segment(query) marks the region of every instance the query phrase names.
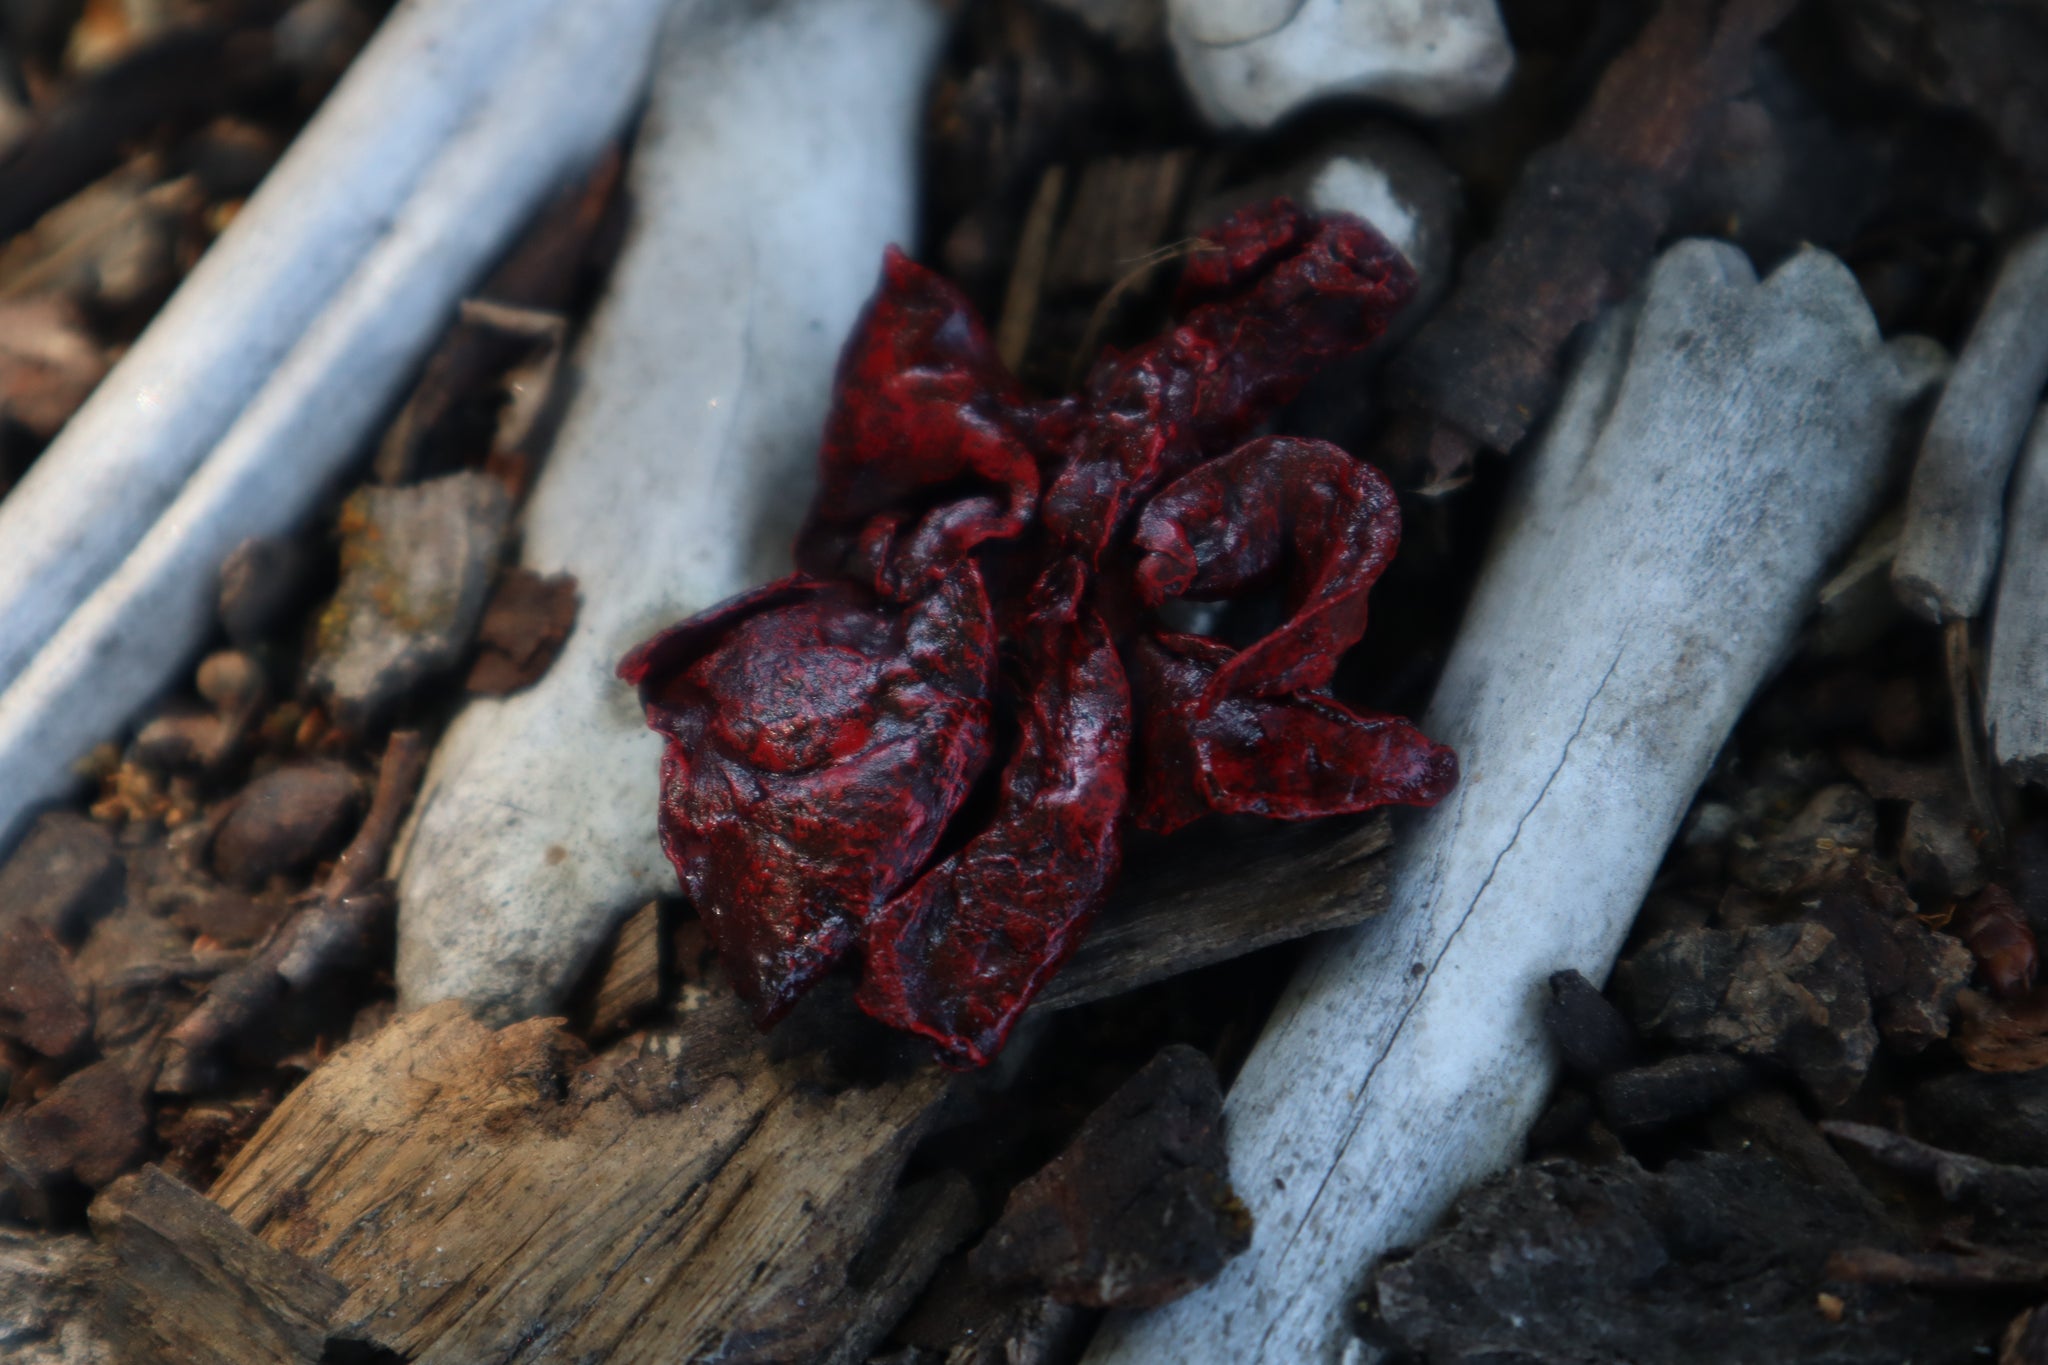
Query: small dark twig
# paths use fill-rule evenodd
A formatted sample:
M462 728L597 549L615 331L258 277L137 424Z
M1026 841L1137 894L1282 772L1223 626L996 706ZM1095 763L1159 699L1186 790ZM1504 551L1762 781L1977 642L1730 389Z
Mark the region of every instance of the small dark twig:
M303 989L345 959L390 908L390 892L377 884L399 824L423 774L428 748L417 731L394 732L385 751L372 804L356 835L337 860L323 887L308 896L245 963L217 979L200 1005L167 1035L166 1056L155 1086L160 1093L188 1094L204 1087L213 1056L220 1046L255 1022L290 989Z
M1995 846L2003 843L2003 832L1994 803L1980 745L1977 716L1980 712L1971 659L1969 620L1953 619L1944 624L1944 661L1952 705L1952 717L1967 793L1977 821Z
M2048 1285L2048 1260L1985 1249L1969 1253L1941 1252L1896 1253L1874 1248L1848 1248L1831 1254L1824 1266L1824 1279L1837 1282L1916 1288L1925 1290L1968 1292L2003 1289L2039 1289Z

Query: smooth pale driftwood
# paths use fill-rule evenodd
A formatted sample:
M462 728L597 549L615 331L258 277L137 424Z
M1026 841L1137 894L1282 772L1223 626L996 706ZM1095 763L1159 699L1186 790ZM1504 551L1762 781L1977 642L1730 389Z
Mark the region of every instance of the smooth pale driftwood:
M2048 405L2038 409L2014 480L1990 645L1984 718L1996 760L2021 780L2048 785Z
M1602 978L1696 789L1752 691L1794 637L1830 557L1854 536L1881 487L1893 425L1910 392L1850 273L1830 255L1804 250L1760 285L1736 248L1697 240L1672 247L1654 269L1640 314L1611 318L1597 334L1511 504L1424 727L1460 752L1464 779L1440 807L1397 827L1390 912L1364 929L1325 940L1295 977L1227 1101L1232 1177L1258 1220L1253 1246L1208 1287L1152 1315L1112 1317L1088 1358L1094 1362L1324 1362L1350 1347L1351 1296L1371 1257L1421 1235L1460 1189L1510 1160L1550 1087L1555 1064L1539 1018L1548 974L1569 967Z
M1266 128L1314 100L1342 96L1366 97L1430 117L1467 112L1488 103L1506 84L1515 59L1494 0L1166 0L1168 31L1183 78L1205 117L1219 126Z
M896 1220L901 1247L875 1245L904 1162L952 1082L935 1067L830 1095L809 1081L803 1062L775 1063L729 997L719 997L625 1063L587 1060L553 1020L531 1020L493 1032L451 1000L402 1017L371 1038L341 1050L286 1099L217 1182L212 1197L267 1244L302 1258L349 1289L333 1320L336 1332L399 1352L416 1365L508 1365L515 1361L796 1363L824 1357L851 1331L874 1340L870 1290L894 1293L899 1312L946 1247L931 1215Z
M660 740L645 728L636 696L613 675L619 657L646 635L781 571L810 492L833 368L842 339L877 279L884 245L908 240L914 225L914 161L923 78L942 24L926 0L795 0L698 16L667 45L631 171L636 224L594 325L575 400L525 514L524 565L542 574L573 573L582 601L574 631L547 676L512 698L472 701L440 744L397 863L400 898L397 968L402 1006L460 996L500 1022L557 1008L620 916L676 884L654 835Z
M548 0L407 0L396 8L276 167L108 377L0 505L0 690L9 684L72 611L117 567L383 233L435 158L542 27Z
M1976 618L1982 614L1998 562L2008 480L2030 418L2048 380L2048 228L2024 238L2006 258L1944 390L1922 443L1909 487L1905 523L1891 576L1896 593L1910 609L1935 622Z
M64 623L0 697L0 842L4 848L36 805L63 794L74 781L72 765L170 683L212 630L218 566L243 539L289 532L346 464L452 316L460 296L492 262L543 198L595 157L632 111L665 0L587 0L554 8L516 60L499 72L490 96L431 166L386 231L140 542Z

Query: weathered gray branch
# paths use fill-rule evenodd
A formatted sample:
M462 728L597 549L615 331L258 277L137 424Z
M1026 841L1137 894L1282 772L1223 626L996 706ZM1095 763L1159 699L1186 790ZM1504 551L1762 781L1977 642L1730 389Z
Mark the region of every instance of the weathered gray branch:
M2048 229L2023 239L2008 255L1942 395L1921 446L1908 495L1906 519L1893 572L1893 584L1906 605L1933 622L1981 616L1998 562L2006 487L2022 438L2048 376Z
M2020 780L2048 784L2048 405L2037 412L2012 489L1991 640L1986 684L1985 723L1997 761ZM2048 334L2048 312L2036 319L2041 331Z
M1443 805L1397 828L1390 912L1311 951L1228 1098L1232 1175L1258 1220L1254 1245L1207 1288L1145 1317L1112 1317L1089 1358L1095 1362L1330 1362L1348 1349L1352 1290L1371 1257L1422 1234L1460 1189L1509 1160L1547 1093L1554 1064L1539 1016L1549 974L1568 968L1603 977L1698 784L1754 688L1793 638L1832 555L1853 538L1881 488L1894 423L1911 391L1848 270L1826 253L1803 251L1761 283L1734 247L1687 241L1664 254L1639 309L1603 324L1510 505L1424 727L1460 751L1465 778Z

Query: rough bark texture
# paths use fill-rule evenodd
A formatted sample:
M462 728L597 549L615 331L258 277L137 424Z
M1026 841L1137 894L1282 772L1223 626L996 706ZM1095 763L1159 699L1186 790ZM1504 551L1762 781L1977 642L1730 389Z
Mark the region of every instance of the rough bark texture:
M90 1214L98 1239L112 1251L112 1265L102 1282L98 1321L118 1360L180 1365L318 1365L328 1345L328 1321L347 1293L342 1283L254 1237L206 1197L151 1166L111 1185L95 1202Z
M1714 114L1747 80L1757 44L1794 6L1786 0L1665 0L1635 41L1615 60L1567 137L1531 157L1505 209L1498 233L1465 262L1452 295L1396 356L1390 380L1409 416L1392 428L1376 461L1403 479L1438 489L1462 483L1478 447L1507 452L1549 412L1563 384L1561 357L1571 334L1632 288L1648 264Z
M637 1054L592 1059L550 1019L492 1030L450 1001L411 1014L337 1055L288 1098L222 1177L213 1197L268 1244L306 1259L350 1288L336 1328L418 1362L661 1361L713 1358L726 1362L807 1360L823 1355L862 1323L871 1285L855 1281L856 1262L892 1197L902 1164L949 1082L929 1066L871 1086L824 1094L798 1061L775 1064L726 996ZM869 1258L878 1279L911 1279L885 1251Z

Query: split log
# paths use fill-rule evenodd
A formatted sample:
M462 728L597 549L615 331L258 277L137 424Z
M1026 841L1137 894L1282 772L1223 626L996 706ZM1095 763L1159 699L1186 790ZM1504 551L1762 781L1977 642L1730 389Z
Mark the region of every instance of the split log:
M2048 376L2048 228L2025 238L2008 254L1931 419L1914 468L1892 580L1902 603L1934 623L1981 616L1998 561L2007 484L2030 419Z
M926 0L798 0L769 8L736 6L699 16L667 46L630 172L636 222L594 326L579 391L526 510L524 565L541 575L574 574L583 606L561 656L536 686L508 698L472 700L441 742L399 856L399 991L406 1007L459 996L501 1022L558 1008L621 916L676 887L655 835L660 739L645 729L633 693L613 676L618 658L645 636L782 570L807 499L839 344L875 280L884 245L908 239L914 220L913 170L922 76L942 26Z
M287 533L349 459L454 313L457 301L547 195L595 159L636 103L651 37L665 0L594 0L548 11L517 61L495 73L491 95L423 173L420 185L222 439L139 541L0 694L0 765L12 779L0 794L0 846L35 805L62 794L74 780L73 764L161 690L213 628L216 574L231 551L249 537ZM97 529L100 498L141 475L53 473L70 496L91 497ZM122 433L95 430L97 439L121 446ZM109 556L128 549L108 541ZM180 384L211 383L187 375Z
M302 1258L348 1287L334 1329L422 1364L496 1365L542 1360L782 1362L823 1358L856 1332L860 1360L944 1253L944 1227L961 1234L958 1199L925 1199L917 1216L896 1220L897 1245L876 1244L905 1161L951 1084L930 1065L875 1084L826 1093L800 1059L774 1062L732 996L719 997L637 1055L623 1051L593 1060L550 1019L490 1030L452 1000L413 1013L339 1052L288 1097L221 1177L212 1197L267 1244Z
M2048 785L2048 405L2036 415L2013 487L1991 639L1985 705L1985 724L1997 761L2018 779ZM2036 328L2048 338L2048 328L2037 315Z
M0 579L0 690L9 684L62 622L129 553L193 470L362 261L446 145L540 29L545 0L418 0L400 7L364 50L292 147L97 392L0 506L0 544L8 545L8 573Z
M1331 1362L1351 1343L1350 1296L1371 1257L1420 1236L1465 1185L1508 1162L1549 1091L1555 1063L1541 1020L1547 977L1563 969L1603 978L1699 783L1753 690L1794 637L1831 556L1853 537L1882 487L1893 426L1911 392L1848 270L1824 252L1802 251L1761 284L1734 247L1691 241L1668 250L1651 274L1644 304L1602 325L1513 499L1424 726L1460 752L1466 777L1451 796L1404 831L1393 858L1393 909L1373 925L1326 942L1293 980L1228 1099L1230 1163L1259 1228L1252 1247L1207 1288L1148 1316L1113 1316L1089 1358L1097 1362Z

